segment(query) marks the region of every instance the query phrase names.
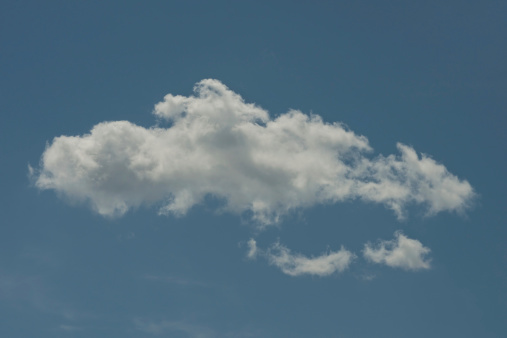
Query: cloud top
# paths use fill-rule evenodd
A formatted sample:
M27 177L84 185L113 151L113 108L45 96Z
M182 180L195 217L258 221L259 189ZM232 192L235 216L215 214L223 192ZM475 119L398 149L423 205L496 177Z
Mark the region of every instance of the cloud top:
M429 214L445 211L462 211L469 205L474 193L469 183L449 173L443 165L424 155L420 156L409 146L398 144L400 155L367 157L371 150L366 137L358 135L338 123L325 123L321 117L293 110L272 119L266 110L245 101L218 80L206 79L197 83L192 96L166 95L163 101L155 105L154 114L162 121L157 127L145 128L126 121L102 122L93 127L89 134L78 136L56 136L43 153L40 166L34 175L36 187L43 190L52 189L69 200L87 203L95 211L104 216L121 216L130 209L143 205L158 205L160 214L184 215L207 196L213 196L223 201L222 210L237 213L247 213L261 225L273 224L292 210L320 204L356 199L383 204L394 211L399 218L403 218L407 204L423 204Z
M372 262L385 265L396 268L401 268L407 270L411 270L430 269L430 260L425 257L431 250L428 248L423 246L420 241L406 237L400 232L396 232L394 240L381 240L376 247L370 243L365 244L363 254L366 259Z

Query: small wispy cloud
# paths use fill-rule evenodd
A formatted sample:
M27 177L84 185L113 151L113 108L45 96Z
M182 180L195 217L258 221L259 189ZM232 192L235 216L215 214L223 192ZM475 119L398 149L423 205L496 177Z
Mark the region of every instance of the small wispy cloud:
M233 330L223 331L219 331L207 325L202 325L201 323L197 323L184 319L170 320L157 320L142 318L135 318L133 322L135 329L144 333L143 337L147 335L153 336L174 337L178 337L182 336L190 338L213 338L217 337L224 338L243 338L266 337L272 335L268 335L257 328L245 327Z
M67 325L63 324L58 326L58 330L64 331L67 332L71 332L80 331L84 329L81 327L71 325Z
M247 253L247 257L250 259L255 259L257 256L258 251L256 242L252 237L247 243L249 249Z
M291 276L312 275L324 277L332 274L336 272L342 272L347 269L355 257L355 255L342 247L339 251L329 251L318 256L314 257L308 257L298 253L292 253L291 250L278 242L275 243L265 250L258 248L255 240L251 238L248 242L249 250L247 253L248 258L253 259L259 256L266 258L270 264L279 268L284 273Z
M172 333L183 333L186 337L193 338L212 338L217 337L215 331L207 327L199 325L193 324L183 321L153 321L149 320L135 319L134 322L137 330L153 335L157 336L162 335L166 336Z
M16 273L12 273L0 270L0 299L5 303L22 304L26 304L38 311L42 313L55 315L66 320L75 320L78 316L78 312L66 303L60 301L54 296L52 291L47 282L40 276L26 275Z
M71 200L87 203L98 213L105 216L119 216L140 205L163 204L158 213L184 216L190 208L202 202L207 195L216 196L225 202L220 209L236 213L248 212L259 225L277 224L281 217L296 209L354 199L383 204L394 211L398 218L405 217L407 204L424 205L428 214L449 211L461 212L469 206L475 194L470 184L450 173L445 167L426 155L420 155L410 146L398 144L399 155L370 157L371 148L366 137L356 134L340 123L325 123L319 115L307 115L294 109L273 119L267 111L256 105L248 103L218 80L207 79L195 84L195 95L187 96L167 94L163 101L155 105L154 114L161 123L158 127L145 128L126 121L102 122L93 127L89 134L78 136L60 136L53 139L44 152L38 169L28 168L36 187L43 190L51 189Z
M425 257L431 250L428 248L423 246L421 242L417 240L408 238L400 232L396 232L394 240L381 240L375 245L368 243L364 246L363 254L366 259L371 262L385 265L396 268L401 268L407 270L411 270L430 269L430 260Z
M366 273L361 275L360 274L359 278L365 281L370 281L374 280L377 276L374 274L370 273Z
M129 232L127 233L118 235L117 238L118 241L122 242L132 240L136 237L134 232Z

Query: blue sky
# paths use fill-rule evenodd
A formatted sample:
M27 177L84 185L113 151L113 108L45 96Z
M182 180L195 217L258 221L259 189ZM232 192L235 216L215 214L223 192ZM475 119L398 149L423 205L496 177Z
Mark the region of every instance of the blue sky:
M7 337L502 337L507 334L507 303L506 112L507 8L503 1L341 2L191 2L3 1L0 5L0 91L2 167L0 259L0 334Z

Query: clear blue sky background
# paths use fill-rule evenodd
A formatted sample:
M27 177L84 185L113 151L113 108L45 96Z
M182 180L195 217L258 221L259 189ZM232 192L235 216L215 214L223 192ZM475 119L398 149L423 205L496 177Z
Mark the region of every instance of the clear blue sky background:
M507 19L507 3L503 1L187 1L1 1L0 6L0 145L2 150L0 212L0 336L5 337L387 337L507 337L507 155ZM52 191L40 191L29 183L28 164L37 167L46 144L59 135L84 135L98 122L124 120L146 127L154 125L153 106L168 93L190 96L194 84L204 78L217 78L249 102L256 103L276 117L291 108L322 116L326 122L344 122L353 131L368 138L375 154L397 154L396 142L402 142L444 164L450 172L469 182L478 194L475 206L462 215L445 212L427 218L419 207L411 207L408 219L401 222L384 206L357 201L317 206L290 214L277 226L261 232L243 215L214 213L214 199L191 209L185 217L158 216L154 207L142 207L114 220L102 217L81 204L72 204ZM253 236L263 248L278 239L294 251L311 257L344 246L359 256L348 270L325 277L286 275L265 260L247 260L245 242ZM359 255L365 242L391 238L396 229L430 247L431 269L412 272L369 263Z

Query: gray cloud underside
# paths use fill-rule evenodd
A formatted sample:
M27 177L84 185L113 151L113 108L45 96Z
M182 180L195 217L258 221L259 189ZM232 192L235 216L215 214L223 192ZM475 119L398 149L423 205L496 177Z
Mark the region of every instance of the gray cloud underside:
M469 205L474 195L471 185L448 172L443 165L424 155L420 156L409 146L398 144L399 155L370 157L371 148L366 137L357 135L339 123L327 124L317 115L306 115L299 111L293 110L272 119L265 110L253 104L245 103L242 98L217 80L207 79L195 85L195 96L166 95L163 101L155 105L154 113L167 127L160 126L145 128L126 121L104 122L93 127L90 133L80 136L62 136L54 138L43 153L40 166L34 173L35 185L42 190L51 189L68 199L89 204L93 210L104 216L121 216L130 209L143 205L158 205L160 214L184 215L192 207L202 202L205 196L210 195L225 201L221 210L236 213L248 213L261 225L276 223L282 216L295 209L355 199L383 204L394 211L399 219L404 217L406 206L410 204L423 205L429 215L443 211L462 211Z

